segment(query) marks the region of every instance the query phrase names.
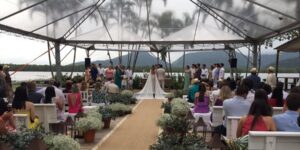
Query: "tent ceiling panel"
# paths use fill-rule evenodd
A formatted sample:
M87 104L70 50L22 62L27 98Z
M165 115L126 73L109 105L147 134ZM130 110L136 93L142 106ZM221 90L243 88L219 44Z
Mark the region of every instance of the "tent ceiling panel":
M300 52L300 38L295 38L297 39L294 39L286 43L283 43L285 44L278 46L280 47L274 48L280 51L287 52Z
M53 39L59 39L71 28L91 9L99 2L105 2L85 20L64 42L68 43L87 43L91 44L108 43L112 44L117 43L131 44L136 43L144 44L153 42L158 43L167 43L171 44L192 42L199 43L207 42L214 43L227 42L231 40L234 42L250 42L231 33L241 32L252 39L264 39L268 35L273 35L288 29L294 28L300 26L300 0L166 0L80 0L0 0L0 29L12 32L16 31L6 27L22 30L22 34L30 36L35 35L39 35ZM232 25L240 30L234 31L219 20L216 20L216 16L211 16L206 12L198 7L192 2L204 4ZM1 20L4 17L14 13L16 14ZM217 29L208 29L207 26L212 26ZM31 7L23 11L19 11L28 7ZM32 31L35 34L27 34ZM196 27L197 21L200 24Z

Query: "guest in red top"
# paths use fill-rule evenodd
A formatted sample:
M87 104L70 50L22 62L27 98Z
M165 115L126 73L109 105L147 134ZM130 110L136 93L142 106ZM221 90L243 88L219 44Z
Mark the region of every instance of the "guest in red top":
M240 137L248 134L250 130L251 131L275 131L276 129L275 124L272 118L272 112L269 105L267 103L267 99L261 98L255 98L250 108L248 115L241 118L238 125L237 133L237 137ZM257 90L255 94L264 95L266 95L262 97L267 97L266 92L263 90Z
M75 113L82 112L82 104L81 95L78 88L76 84L73 84L72 89L72 93L68 94L68 101L69 109L69 113Z

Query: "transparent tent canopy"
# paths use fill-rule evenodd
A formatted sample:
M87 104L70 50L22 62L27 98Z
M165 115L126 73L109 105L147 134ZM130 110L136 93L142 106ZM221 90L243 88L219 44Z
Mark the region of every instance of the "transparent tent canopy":
M58 39L63 39L62 42L89 46L93 44L96 47L100 48L106 43L123 43L130 42L130 44L136 43L167 42L189 42L193 43L202 42L233 41L262 40L271 36L296 28L300 26L300 0L0 0L0 30L5 30L9 32L14 32L30 36L35 35L39 35L46 40L54 41Z

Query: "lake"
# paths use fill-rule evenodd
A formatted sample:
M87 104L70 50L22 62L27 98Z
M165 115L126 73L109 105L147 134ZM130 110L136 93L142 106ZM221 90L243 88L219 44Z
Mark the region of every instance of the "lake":
M51 72L28 72L20 71L11 76L12 80L16 82L32 80L46 80L51 78ZM299 77L299 73L280 73L279 72L278 77ZM260 79L266 79L267 75L267 73L261 73L258 75L262 78ZM142 72L138 72L133 75L135 76L143 76L143 74ZM83 75L83 72L74 72L73 75ZM229 77L230 75L229 73L225 73L225 78ZM63 72L63 74L67 74L70 75L70 72ZM245 75L247 74L243 73L240 75L245 77ZM172 74L178 75L178 73L174 73ZM11 71L10 74L12 73ZM179 74L181 74L180 72ZM249 76L249 73L248 74Z

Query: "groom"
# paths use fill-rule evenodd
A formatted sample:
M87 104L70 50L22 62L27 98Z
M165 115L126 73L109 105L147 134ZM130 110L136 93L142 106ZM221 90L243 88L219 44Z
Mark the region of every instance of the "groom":
M157 70L157 76L159 83L162 88L163 89L164 89L165 77L165 70L161 64L158 64L159 68Z

